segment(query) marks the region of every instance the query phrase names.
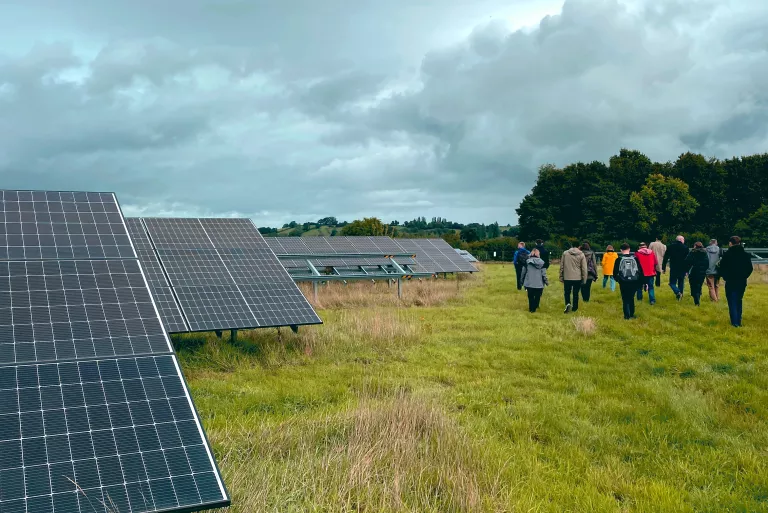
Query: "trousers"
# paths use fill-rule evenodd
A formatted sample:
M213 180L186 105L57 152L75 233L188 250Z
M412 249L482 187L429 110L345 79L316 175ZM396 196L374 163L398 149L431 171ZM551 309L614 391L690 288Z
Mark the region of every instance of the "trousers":
M541 299L543 292L543 288L532 288L528 287L527 290L529 309L530 312L535 312L539 308Z
M516 277L517 290L521 290L523 288L522 271L523 267L518 265L515 265Z
M635 283L623 283L619 282L622 301L624 319L629 319L635 316L635 296L638 286L642 286Z
M710 300L714 302L719 302L719 284L720 278L715 275L709 275L706 277L706 281L709 292Z
M685 274L680 274L671 272L669 278L669 285L670 287L676 295L684 293L685 283Z
M656 303L655 294L654 284L655 280L655 276L644 276L640 281L639 285L637 289L637 299L642 302L644 286L648 287L649 302L652 305Z
M572 304L572 311L577 311L579 302L579 295L582 283L580 280L564 280L564 296L565 304Z
M587 283L582 284L581 287L581 292L582 298L585 302L589 302L591 297L591 288L593 281L591 278L588 278L586 282Z
M730 320L733 326L741 326L743 310L743 298L746 288L746 283L732 283L726 282L725 287L725 293L728 304Z
M700 301L702 293L702 287L705 280L705 275L689 275L689 283L691 290L691 296L693 297L695 305L700 305Z
M610 279L610 289L613 293L615 291L616 283L615 278L612 276L605 275L603 279L603 288L607 288L605 287Z

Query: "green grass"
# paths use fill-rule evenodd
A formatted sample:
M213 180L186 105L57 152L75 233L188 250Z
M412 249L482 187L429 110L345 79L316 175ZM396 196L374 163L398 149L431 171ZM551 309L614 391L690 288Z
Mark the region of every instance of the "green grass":
M619 296L596 287L592 301L577 312L596 321L596 331L591 336L577 332L571 317L562 314L562 287L555 281L545 292L540 313L528 314L524 292L515 291L512 266L488 265L475 282L460 282L461 296L436 307L401 308L384 304L353 310L321 310L325 326L302 328L298 337L285 330L242 333L237 344L189 335L176 340L183 367L233 499L232 511L385 511L676 511L768 511L768 364L766 360L768 276L756 274L747 293L743 330L729 327L726 302L693 307L690 297L677 304L667 286L658 291L657 306L639 305L637 321L623 321Z

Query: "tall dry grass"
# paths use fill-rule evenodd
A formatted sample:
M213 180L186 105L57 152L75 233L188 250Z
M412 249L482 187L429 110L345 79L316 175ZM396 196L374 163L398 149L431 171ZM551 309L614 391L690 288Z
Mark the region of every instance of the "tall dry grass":
M385 281L353 281L346 284L336 281L318 285L317 301L315 300L312 283L299 282L300 288L313 307L320 309L335 309L386 306L439 306L461 297L463 289L477 284L478 280L477 274L460 273L447 279L441 277L404 280L402 286L402 298L397 297L397 282L389 284Z
M242 417L208 434L220 450L219 463L224 470L226 482L234 493L232 510L238 512L265 511L350 511L391 512L397 511L472 512L495 501L504 492L495 473L470 437L438 406L424 399L400 393L384 400L364 397L342 412L324 414L312 419L292 418L277 424Z

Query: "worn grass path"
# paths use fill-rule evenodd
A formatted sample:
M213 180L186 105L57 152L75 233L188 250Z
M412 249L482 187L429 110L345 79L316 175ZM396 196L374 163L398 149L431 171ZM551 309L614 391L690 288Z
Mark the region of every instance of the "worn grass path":
M477 281L461 283L462 295L440 306L399 308L390 304L320 311L326 325L277 338L274 331L243 334L237 345L189 335L176 340L184 370L233 497L233 511L420 511L768 511L768 277L756 274L746 295L745 328L737 331L729 327L726 305L705 302L697 310L689 297L677 304L667 286L661 289L656 306L640 305L637 321L623 321L619 296L596 287L592 301L577 312L597 322L593 335L577 333L571 317L562 314L562 287L556 283L546 290L540 313L528 314L524 292L515 291L512 266L488 265Z

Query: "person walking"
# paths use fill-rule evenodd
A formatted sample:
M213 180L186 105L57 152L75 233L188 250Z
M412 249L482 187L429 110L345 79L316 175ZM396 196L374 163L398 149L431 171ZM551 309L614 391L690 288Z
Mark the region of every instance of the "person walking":
M702 291L702 287L707 275L707 271L709 266L709 260L707 251L704 247L702 242L697 241L685 261L686 268L688 269L688 278L692 297L696 306L700 306L700 302Z
M525 265L530 253L526 248L524 242L518 242L518 248L515 252L513 258L513 263L516 271L517 287L518 290L522 290L523 286L522 276L522 271Z
M537 239L535 248L540 252L540 257L544 262L545 269L548 269L550 265L550 252L546 248L542 239Z
M640 263L642 276L640 285L637 290L637 300L642 301L644 288L648 291L650 305L655 305L656 301L654 285L656 276L656 270L658 266L658 261L655 253L642 241L636 253L637 260Z
M539 307L544 288L549 285L544 259L540 258L540 251L534 248L531 252L529 257L522 271L522 279L528 295L529 312L534 313Z
M669 278L669 285L679 301L682 300L684 291L686 274L685 259L687 258L689 251L685 244L684 236L678 235L675 241L669 245L664 255L662 265L662 272L666 272L667 263L670 267Z
M624 320L635 319L635 295L638 288L642 287L642 274L641 265L636 255L630 255L630 246L627 242L621 245L621 252L619 255L614 267L614 277L619 284L622 301Z
M587 272L588 276L586 282L581 287L581 293L583 301L587 304L590 300L591 294L591 285L598 279L597 263L595 254L592 250L588 241L584 241L580 248L587 262Z
M612 245L608 245L601 261L603 273L603 288L605 288L610 279L610 288L611 292L615 292L616 281L613 275L614 267L616 260L618 256Z
M709 266L706 272L706 281L709 293L710 300L713 302L719 302L719 285L720 277L717 270L717 265L720 261L723 255L723 250L719 247L716 239L711 239L706 249L707 254L709 261Z
M728 304L730 320L733 327L742 327L743 300L748 280L753 271L753 267L750 256L746 252L741 243L741 238L733 235L729 240L729 248L724 254L720 261L719 268L719 275L725 282L725 293Z
M574 312L578 311L579 301L579 295L582 285L586 283L588 276L587 260L581 250L577 247L572 247L562 254L559 275L560 282L564 284L565 313Z
M648 248L655 253L658 263L656 271L656 278L655 283L656 287L661 287L662 264L667 248L667 246L661 241L662 237L661 236L657 236L655 241L650 244Z

